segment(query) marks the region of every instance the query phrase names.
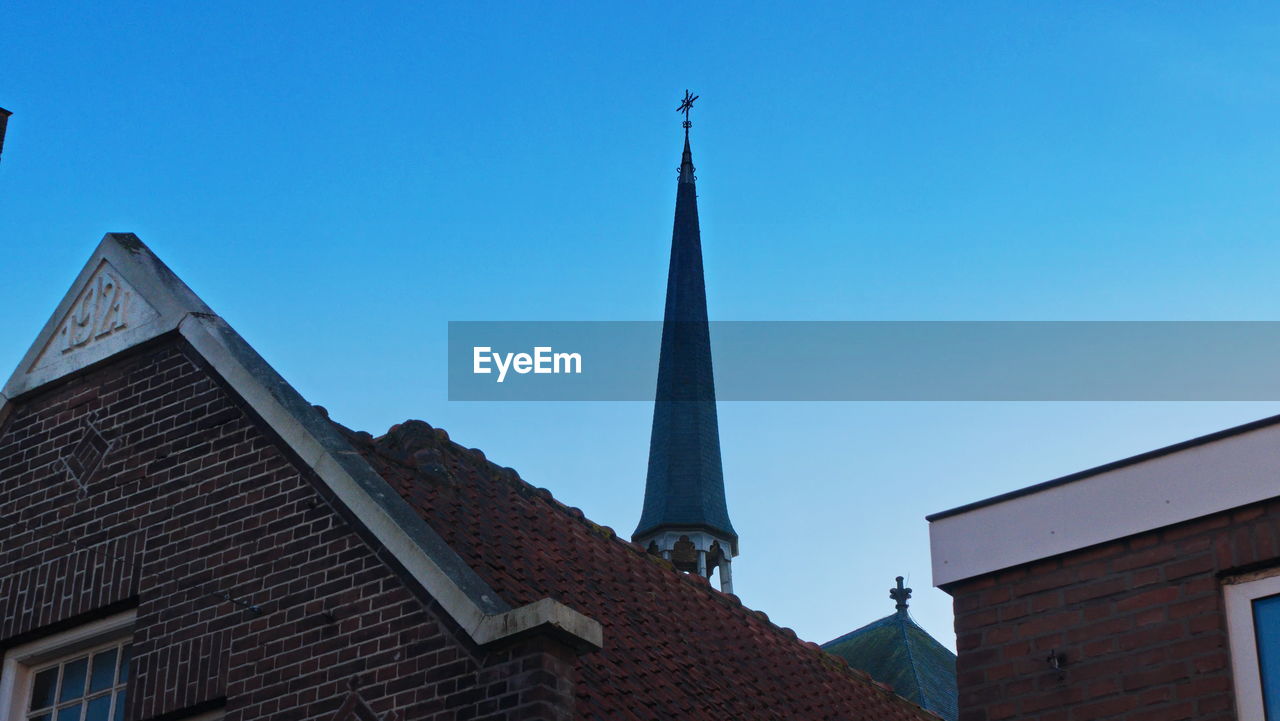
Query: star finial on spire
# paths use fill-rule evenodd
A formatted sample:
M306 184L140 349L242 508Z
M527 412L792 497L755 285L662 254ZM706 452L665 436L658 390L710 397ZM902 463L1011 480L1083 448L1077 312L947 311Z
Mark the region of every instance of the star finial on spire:
M896 601L896 608L900 613L906 611L908 607L908 600L911 596L913 589L904 587L904 577L898 576L896 579L897 586L889 591L890 598Z
M687 88L685 94L677 111L683 113L685 117L682 127L687 131L691 126L689 119L689 115L694 103L700 96L693 96Z

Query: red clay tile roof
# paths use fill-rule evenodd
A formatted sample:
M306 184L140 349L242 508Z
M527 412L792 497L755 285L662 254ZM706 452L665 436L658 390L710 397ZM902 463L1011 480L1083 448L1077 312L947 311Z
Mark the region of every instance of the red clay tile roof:
M605 648L579 656L578 717L606 721L693 719L737 720L776 719L840 719L848 721L887 721L937 718L810 643L800 641L792 630L772 625L765 614L742 606L736 597L714 590L705 579L675 571L671 565L555 500L547 490L532 487L511 470L486 462L482 453L450 442L446 433L421 421L407 421L377 439L339 427L375 470L422 515L465 561L510 604L517 607L549 596L602 623Z

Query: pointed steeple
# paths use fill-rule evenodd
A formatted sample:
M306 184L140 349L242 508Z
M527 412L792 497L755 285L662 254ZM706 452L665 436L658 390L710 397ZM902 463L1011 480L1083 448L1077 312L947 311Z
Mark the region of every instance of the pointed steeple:
M692 162L692 157L688 127L685 130L685 141L679 173L679 179L678 184L683 185L687 184L691 186L695 184L696 177L694 174L696 170ZM693 210L696 219L696 194L695 192ZM677 215L681 206L679 206L680 197L678 192L677 199Z
M670 559L678 568L708 577L718 568L722 590L732 592L730 562L737 555L738 537L730 522L726 506L719 440L694 170L686 120L684 148L679 173L666 302L644 506L633 540ZM687 94L681 110L687 112L695 98Z
M0 108L0 155L2 155L5 134L6 132L8 119L12 114L10 111Z

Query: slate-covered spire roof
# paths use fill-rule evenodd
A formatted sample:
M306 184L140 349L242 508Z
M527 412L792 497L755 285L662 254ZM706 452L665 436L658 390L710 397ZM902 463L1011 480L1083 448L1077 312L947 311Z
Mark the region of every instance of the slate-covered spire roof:
M865 671L874 679L890 686L899 694L949 721L958 719L958 704L956 678L956 656L910 618L907 607L912 589L903 587L903 577L897 577L897 587L890 590L890 597L896 601L895 613L842 636L822 645L823 649L846 660L851 667Z
M634 539L664 528L702 528L732 540L736 550L737 536L729 519L725 497L719 440L694 171L687 126L678 182L665 311L644 506Z

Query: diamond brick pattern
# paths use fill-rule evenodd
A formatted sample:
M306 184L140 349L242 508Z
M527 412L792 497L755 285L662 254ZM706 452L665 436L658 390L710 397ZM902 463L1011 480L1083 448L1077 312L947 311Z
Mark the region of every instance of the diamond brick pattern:
M81 493L87 495L89 482L110 449L111 445L103 436L94 423L94 413L85 418L83 434L80 441L72 447L69 453L61 458L70 478L79 486Z

